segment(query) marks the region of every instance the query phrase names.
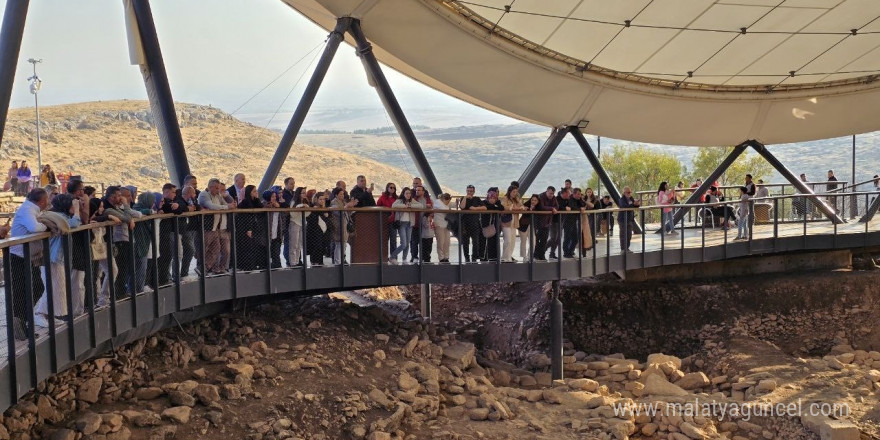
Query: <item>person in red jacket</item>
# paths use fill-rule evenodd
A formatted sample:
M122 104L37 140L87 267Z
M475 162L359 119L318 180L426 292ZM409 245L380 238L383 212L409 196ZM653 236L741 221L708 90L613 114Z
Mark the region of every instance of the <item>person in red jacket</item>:
M395 217L393 212L388 212L385 216L385 220L383 233L389 246L388 255L395 250L397 246L398 228L394 226L400 224L395 221ZM391 208L394 202L398 198L398 194L396 191L396 185L390 182L386 184L385 190L380 196L376 202L376 206Z

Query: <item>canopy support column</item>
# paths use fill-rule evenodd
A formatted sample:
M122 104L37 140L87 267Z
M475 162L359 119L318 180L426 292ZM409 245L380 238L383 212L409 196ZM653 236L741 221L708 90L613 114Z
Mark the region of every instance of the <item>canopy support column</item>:
M859 219L859 223L866 223L871 221L876 214L880 208L880 196L875 196L875 197L868 207L866 212L864 216Z
M372 46L367 40L361 28L359 20L352 20L349 32L357 42L357 51L362 60L368 76L372 81L386 110L395 126L416 166L417 170L425 181L429 190L436 196L442 193L441 187L424 153L381 68L373 52Z
M151 109L162 147L164 158L172 181L181 186L186 176L190 174L190 170L179 125L167 74L150 5L149 0L130 0L137 28L137 35L142 51L142 57L138 60L148 95Z
M306 87L298 105L294 112L282 138L259 185L259 192L269 189L277 178L298 134L329 68L346 31L351 27L351 18L343 17L337 20L337 25L328 37L324 51Z
M6 123L20 50L30 0L7 0L0 35L0 140L2 140Z
M567 129L577 141L597 175L599 182L606 187L607 192L617 206L620 206L620 201L621 195L618 189L609 176L596 155L585 137L577 127L572 126ZM636 224L633 232L637 234L642 233L640 226Z
M525 195L527 191L563 139L568 132L568 128L553 128L550 135L547 139L531 162L521 176L518 181L520 185L519 189L520 195Z
M698 203L702 195L706 193L716 180L720 178L735 161L745 152L749 145L747 141L735 146L734 149L719 165L688 198L685 204L694 204ZM680 222L686 213L688 209L676 209L673 215L673 224ZM661 228L658 232L663 230Z
M764 145L755 140L751 140L744 143L750 146L756 151L787 180L801 193L806 195L811 199L813 204L829 219L836 224L840 224L845 222L835 213L834 209L827 205L824 200L815 195L811 189L801 181L774 156L770 153Z

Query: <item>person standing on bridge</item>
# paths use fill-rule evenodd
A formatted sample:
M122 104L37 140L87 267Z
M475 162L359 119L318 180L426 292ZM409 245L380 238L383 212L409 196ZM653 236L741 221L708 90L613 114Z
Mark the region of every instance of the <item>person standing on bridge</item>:
M236 201L236 204L240 204L243 200L249 196L245 190L246 180L246 176L242 173L237 173L234 177L234 182L233 186L229 187L226 192Z
M43 293L44 287L41 276L40 266L42 259L42 249L41 242L31 242L29 248L29 255L24 255L24 245L13 245L10 250L10 275L12 283L5 288L13 290L13 305L6 304L6 308L12 306L14 316L12 325L15 339L20 340L27 339L27 330L34 331L27 328L28 314L33 312L27 308L26 295L31 295L32 300L31 304L35 303ZM47 192L40 187L29 192L25 201L18 209L15 214L10 232L10 237L21 237L26 235L44 232L49 228L39 221L37 216L49 206L49 197ZM30 271L32 281L31 290L26 292L26 275Z
M553 217L557 215L559 205L555 193L555 187L549 185L546 191L539 198L537 211L544 211L544 215L536 216L534 221L536 241L533 258L539 261L546 261L546 252L548 244L548 239L553 222Z
M483 211L486 209L479 197L475 196L475 187L469 184L466 189L466 195L459 200L459 210L468 212L461 215L460 223L463 237L460 237L464 257L466 262L476 261L481 254L483 240L480 223L480 216L469 213L473 211Z
M218 178L211 178L208 184L207 190L202 192L198 198L198 203L204 210L221 211L210 218L204 219L204 249L205 259L203 263L206 271L218 274L225 273L229 263L228 259L230 244L230 237L227 227L228 217L225 211L234 209L236 205L233 200L228 202L221 193L221 184ZM225 258L221 259L221 253L225 254Z
M520 214L515 213L513 214L501 214L501 222L503 237L503 243L502 262L515 262L513 255L516 239L516 234L519 227L520 218ZM512 185L508 187L506 195L502 201L502 205L506 211L521 211L525 210L519 192L518 187Z
M618 214L618 223L620 227L619 234L621 252L631 252L630 247L633 232L636 226L635 220L635 211L632 209L640 207L640 202L633 199L631 187L624 187L623 194L620 199L619 207L621 210Z
M400 244L391 254L389 258L389 264L398 264L398 255L403 254L403 262L405 262L407 253L411 243L412 223L418 220L420 213L401 211L395 211L395 217L400 223L399 229L400 239ZM398 209L416 209L425 208L419 202L413 199L413 191L409 188L404 187L400 196L393 204L393 208Z
M736 222L738 229L738 233L735 240L743 240L748 239L749 229L750 206L749 205L750 197L748 193L748 189L745 185L739 188L740 193L737 216L738 215Z
M399 225L394 212L387 212L381 217L384 219L383 228L383 237L385 237L388 245L388 256L397 248L397 238L399 230ZM398 199L398 195L395 183L389 182L386 185L385 190L380 196L376 205L386 208L392 208L393 204Z

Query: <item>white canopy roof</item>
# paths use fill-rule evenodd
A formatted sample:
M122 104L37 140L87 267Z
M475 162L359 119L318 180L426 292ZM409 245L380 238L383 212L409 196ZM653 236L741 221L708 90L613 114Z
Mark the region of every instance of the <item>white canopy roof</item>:
M702 146L736 144L751 138L767 144L819 139L880 130L880 14L880 0L299 0L283 0L326 29L332 29L338 16L359 18L378 58L391 67L434 88L480 106L526 121L550 126L573 125L589 121L585 132L615 138L657 143Z

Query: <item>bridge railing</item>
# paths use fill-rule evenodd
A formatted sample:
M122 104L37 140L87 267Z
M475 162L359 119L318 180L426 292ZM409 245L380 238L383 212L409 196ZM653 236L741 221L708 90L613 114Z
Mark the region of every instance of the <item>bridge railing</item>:
M368 208L342 209L313 208L200 211L178 215L155 215L138 218L129 224L95 223L64 231L1 240L5 282L2 298L3 346L0 350L0 407L6 408L40 381L87 358L133 338L142 337L199 307L253 296L399 284L522 281L578 278L627 269L727 258L733 256L796 249L866 246L878 223L837 225L803 216L797 221L783 218L784 206L803 206L805 213L813 209L814 199L800 195L786 195L746 201L750 215L736 220L741 201L673 206L691 210L700 219L698 228L685 221L667 227L675 233L654 233L666 207L645 206L623 210L615 208L583 211L480 211ZM868 202L875 192L817 195L831 205L854 196ZM746 223L746 239L735 240L735 222Z

